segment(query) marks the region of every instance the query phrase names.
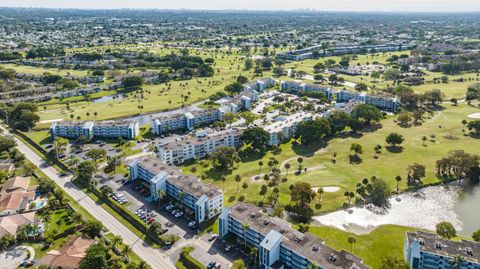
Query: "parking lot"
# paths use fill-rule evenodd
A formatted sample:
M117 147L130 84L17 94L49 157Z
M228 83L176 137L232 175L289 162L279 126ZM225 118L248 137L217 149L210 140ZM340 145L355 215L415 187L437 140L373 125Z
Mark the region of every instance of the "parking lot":
M177 259L181 248L188 245L192 245L196 249L190 254L206 266L213 261L220 263L221 268L231 268L233 260L241 258L245 259L249 259L249 255L241 251L238 244L233 244L219 238L215 238L215 240L209 240L212 234L207 233L197 237L198 225L192 223L193 219L187 214L178 214L185 210L179 206L170 203L160 205L150 197L149 193L145 191L140 182L127 182L123 176L118 175L111 177L104 175L98 177L100 186L109 186L113 189L115 196L126 200L125 207L147 223L151 223L155 221L162 224L162 228L166 228L165 234L177 234L180 238L165 254L171 255L172 259ZM227 245L231 248L226 249Z

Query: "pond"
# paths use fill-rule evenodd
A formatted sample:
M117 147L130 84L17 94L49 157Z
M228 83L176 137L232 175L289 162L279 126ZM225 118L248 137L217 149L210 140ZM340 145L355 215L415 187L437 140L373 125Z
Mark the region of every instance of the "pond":
M354 208L348 211L342 210L320 216L314 217L314 220L324 225L332 226L342 230L353 232L358 234L367 233L378 226L388 224L393 224L431 230L435 230L436 224L442 221L447 221L452 223L461 235L471 236L472 232L480 228L480 215L476 213L480 205L480 185L473 186L469 187L465 190L457 184L452 184L447 186L435 186L429 187L413 192L406 193L390 198L391 207L385 212L379 213L375 213L371 210L364 208Z
M125 97L121 94L115 94L113 95L109 95L98 98L93 100L94 103L100 103L110 101L116 99L114 100L119 100L124 98Z

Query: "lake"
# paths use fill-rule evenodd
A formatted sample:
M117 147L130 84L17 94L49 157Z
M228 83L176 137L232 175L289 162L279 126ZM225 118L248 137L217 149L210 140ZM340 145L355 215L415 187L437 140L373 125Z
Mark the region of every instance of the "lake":
M348 211L342 210L319 216L314 217L314 220L321 224L335 227L342 230L353 232L358 234L367 233L374 229L378 226L388 224L393 224L431 230L435 230L436 224L442 221L447 221L453 224L461 235L471 236L472 232L480 228L480 214L478 214L480 203L480 185L472 186L465 190L455 183L447 186L435 186L429 187L413 192L401 194L390 198L390 202L391 206L388 211L381 214L374 213L370 210L365 208L354 208Z

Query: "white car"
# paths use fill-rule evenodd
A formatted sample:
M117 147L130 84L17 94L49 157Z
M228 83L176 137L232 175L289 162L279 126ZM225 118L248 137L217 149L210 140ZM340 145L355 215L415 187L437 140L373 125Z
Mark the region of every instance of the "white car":
M179 212L174 215L177 219L178 218L181 217L183 214L183 212Z
M213 241L214 240L219 236L216 234L211 234L208 239L208 241Z
M196 225L196 223L197 222L193 221L189 223L188 222L188 227L192 227Z

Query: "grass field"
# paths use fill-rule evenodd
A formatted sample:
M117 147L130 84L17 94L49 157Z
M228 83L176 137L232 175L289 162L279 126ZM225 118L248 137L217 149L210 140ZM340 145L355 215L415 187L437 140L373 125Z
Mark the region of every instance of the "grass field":
M288 182L280 184L280 195L279 202L284 205L290 202L289 185L299 180L307 181L314 187L339 186L340 190L336 192L322 194L322 209L316 213L331 211L340 208L345 200L344 191L354 191L356 184L366 177L376 176L385 179L392 189L397 185L394 179L398 174L405 180L407 173L407 167L416 162L426 166L426 176L423 180L424 184L440 181L435 174L435 161L455 149L462 149L468 152L478 154L477 150L480 146L480 140L472 138L463 132L461 121L467 119L467 115L480 111L477 107L470 106L465 103L461 103L456 107L444 103L445 110L434 113L433 117L425 119L423 125L406 128L400 127L392 116L382 121L382 128L372 132L366 132L359 136L352 136L348 134L330 140L327 145L320 145L305 147L298 146L291 143L280 145L281 153L275 157L281 162L289 162L292 168L287 177ZM247 181L250 186L245 190L247 202L256 202L264 200L259 194L260 186L265 183L262 179L260 182L251 182L251 178L259 173L258 161L263 160L263 172L268 170L267 162L269 157L274 156L270 152L263 156L258 158L251 156L245 158L231 174L226 175L227 179L225 186L227 205L235 204L244 191L240 186L238 194L234 176L239 173L242 177L242 181ZM391 132L397 132L404 136L405 141L402 145L403 149L401 153L389 152L386 147L385 137ZM363 146L362 162L358 164L349 163L350 147L351 143L358 143ZM222 189L224 184L220 179L222 175L210 173L206 167L207 182L212 182ZM304 164L308 171L299 175L294 175L292 171L296 169L298 156L304 157ZM383 147L378 159L373 158L374 148L378 143ZM435 141L429 141L423 146L421 137L435 135ZM183 172L189 173L191 168L194 164L183 166ZM337 160L335 164L330 161L335 151L337 155ZM400 189L405 189L406 185L404 181L400 183ZM202 174L202 168L197 167L197 175ZM268 199L271 189L265 198Z
M39 67L29 66L18 64L0 64L1 67L6 68L11 68L15 70L19 73L25 73L36 74L40 75L46 72L53 74L57 74L63 76L71 75L74 76L87 76L88 72L85 70L62 69L54 68Z

